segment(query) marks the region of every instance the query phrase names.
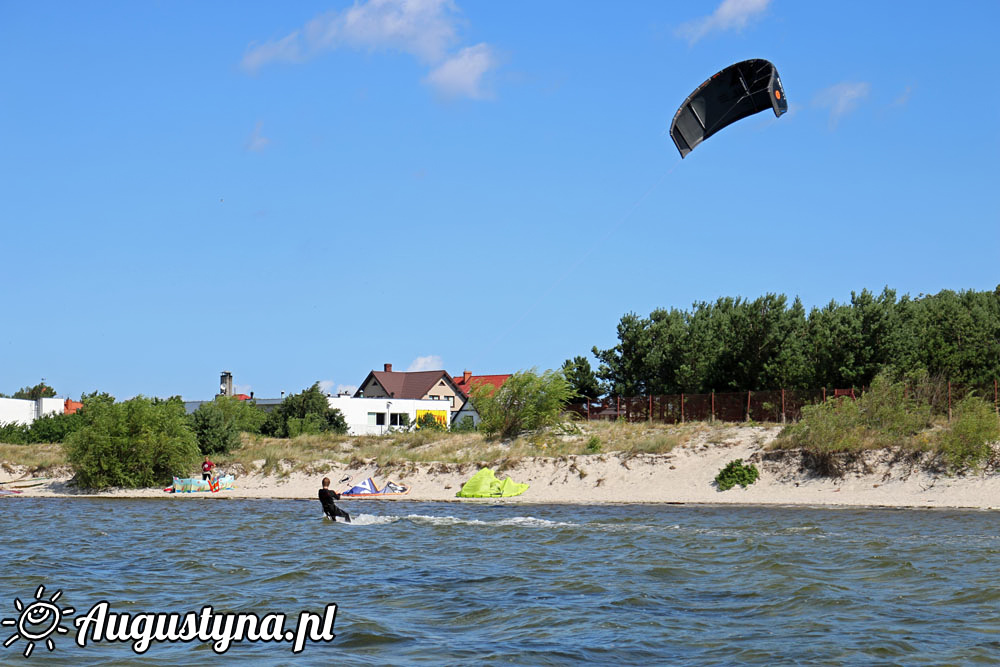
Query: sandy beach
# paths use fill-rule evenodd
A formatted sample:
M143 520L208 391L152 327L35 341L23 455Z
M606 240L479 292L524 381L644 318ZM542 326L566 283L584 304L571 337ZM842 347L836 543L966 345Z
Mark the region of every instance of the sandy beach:
M501 500L514 503L683 503L975 508L1000 510L1000 475L993 470L959 476L929 473L910 462L892 461L886 452L872 452L842 478L820 478L802 469L799 452L777 452L766 448L781 429L776 426L740 426L726 429L724 438L699 436L665 454L603 453L599 454L524 458L498 470L498 477L511 477L531 485L523 495ZM214 493L167 494L161 489L115 489L92 494L71 487L69 470L59 474L50 472L48 480L34 481L15 467L0 469L0 489L17 489L20 494L0 496L4 500L34 497L159 498L170 501L187 501L247 498L314 499L324 474L333 480L339 491L348 485L336 483L346 476L357 482L371 476L379 486L389 479L412 488L405 500L479 502L455 498L456 493L477 468L475 464L405 463L385 470L373 462L353 466L331 462L327 473L308 474L294 471L276 475L251 474L237 477L235 489ZM722 493L712 482L725 463L737 458L756 464L761 474L757 482L746 489L736 487ZM346 500L354 508L369 500Z

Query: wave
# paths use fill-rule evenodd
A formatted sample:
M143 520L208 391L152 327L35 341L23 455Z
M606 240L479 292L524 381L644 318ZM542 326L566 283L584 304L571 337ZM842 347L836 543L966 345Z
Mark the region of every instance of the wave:
M491 526L540 527L545 528L550 527L577 526L582 525L577 523L552 521L529 516L519 516L493 520L468 519L449 515L438 516L417 514L397 515L383 515L379 516L361 513L352 517L351 523L343 525L358 526L381 525L404 521L435 526L466 525L471 526Z

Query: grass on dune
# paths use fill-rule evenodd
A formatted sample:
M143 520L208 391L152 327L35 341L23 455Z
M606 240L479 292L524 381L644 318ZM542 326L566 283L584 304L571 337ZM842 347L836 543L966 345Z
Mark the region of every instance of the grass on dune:
M376 436L354 436L327 434L306 435L285 439L243 434L241 446L225 455L212 456L213 461L225 469L232 469L241 474L263 473L284 476L296 471L318 474L328 471L336 464L359 468L372 462L382 467L436 463L449 464L483 464L506 469L526 458L605 454L618 451L632 454L665 453L684 443L706 426L697 424L671 425L617 422L568 422L559 427L525 435L511 441L492 441L475 432L444 432L425 430ZM61 444L0 445L0 464L25 466L34 470L43 470L68 464Z
M49 443L47 444L0 444L0 466L10 469L14 466L23 466L34 472L43 471L68 465L62 445L57 443Z
M242 447L218 458L217 463L224 466L238 465L246 473L287 474L294 471L320 473L330 470L334 463L358 468L372 461L383 468L409 464L482 464L508 467L525 458L597 454L618 451L630 453L665 453L686 442L700 429L697 425L672 426L611 422L593 423L581 426L575 424L522 436L512 441L502 442L488 440L478 433L454 433L427 431L388 434L380 436L306 435L291 439L280 439L245 435Z

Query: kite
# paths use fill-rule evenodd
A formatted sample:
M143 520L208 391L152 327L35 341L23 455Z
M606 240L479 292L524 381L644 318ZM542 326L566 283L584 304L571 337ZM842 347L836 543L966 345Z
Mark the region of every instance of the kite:
M761 59L751 59L731 65L717 73L700 85L682 104L673 118L670 129L670 135L683 158L704 140L732 123L771 107L777 118L787 111L787 102L776 67L768 61Z

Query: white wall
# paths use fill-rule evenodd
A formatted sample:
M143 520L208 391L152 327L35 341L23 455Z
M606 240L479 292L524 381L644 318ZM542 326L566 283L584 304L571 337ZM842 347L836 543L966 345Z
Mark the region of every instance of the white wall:
M43 398L38 400L38 411L37 416L40 416L50 414L62 414L65 409L65 403L64 399L56 398Z
M39 416L52 413L61 414L64 410L64 399L50 398L43 398L36 401L25 399L0 398L0 424L14 422L29 425Z
M374 398L358 398L340 396L327 398L330 407L340 410L348 425L350 435L378 435L388 432L391 427L389 415L393 413L404 413L408 415L408 422L411 427L416 423L416 414L418 410L433 410L442 411L450 415L448 401L430 400ZM384 414L384 425L369 425L369 413Z

